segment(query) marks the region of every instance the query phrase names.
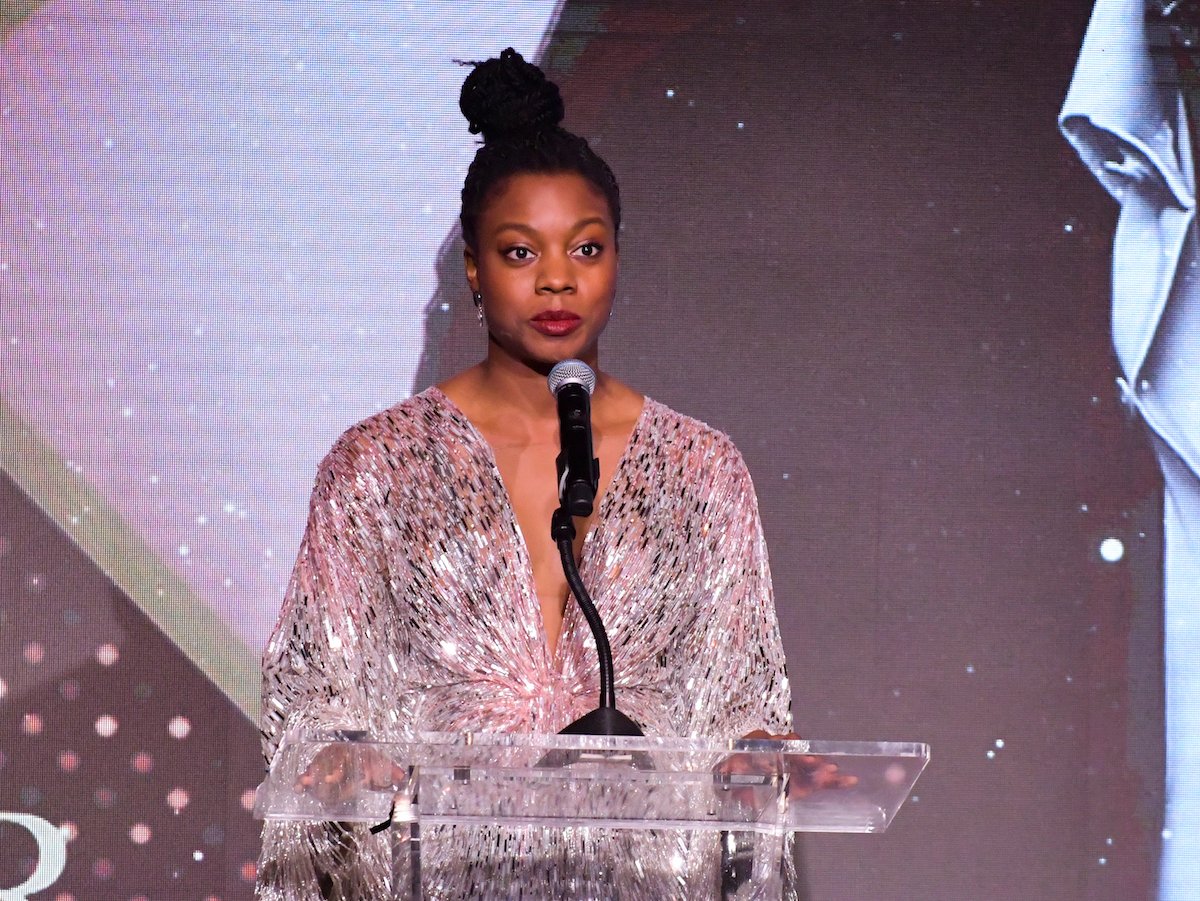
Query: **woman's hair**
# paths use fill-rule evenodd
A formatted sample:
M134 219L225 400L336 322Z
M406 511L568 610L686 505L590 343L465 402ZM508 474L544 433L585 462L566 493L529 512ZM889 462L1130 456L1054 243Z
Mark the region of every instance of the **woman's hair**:
M460 108L472 134L482 134L484 142L477 151L467 173L461 195L462 205L460 219L464 241L472 249L476 248L478 218L491 194L510 176L525 173L576 173L588 181L606 197L615 229L620 225L619 187L609 166L590 148L586 140L560 127L565 110L557 85L548 80L540 68L528 62L510 46L497 57L473 64L474 68L465 81L460 96Z

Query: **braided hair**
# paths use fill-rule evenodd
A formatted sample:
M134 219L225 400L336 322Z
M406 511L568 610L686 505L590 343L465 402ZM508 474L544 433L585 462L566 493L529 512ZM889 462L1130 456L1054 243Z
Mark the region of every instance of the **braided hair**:
M462 191L460 220L464 242L472 249L477 248L477 220L490 196L511 176L524 173L574 173L584 178L606 197L616 232L620 224L620 201L618 184L609 166L591 149L586 140L560 127L565 109L557 86L510 46L497 57L476 63L463 85L459 105L472 134L482 134L483 140L468 170Z

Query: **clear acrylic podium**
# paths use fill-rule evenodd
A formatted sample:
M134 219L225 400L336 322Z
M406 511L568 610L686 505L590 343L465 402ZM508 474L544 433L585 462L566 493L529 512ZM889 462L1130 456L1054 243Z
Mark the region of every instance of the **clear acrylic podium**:
M550 829L588 826L632 830L694 830L719 834L722 895L739 899L779 899L784 838L789 832L882 832L889 826L929 759L929 746L918 743L679 739L518 734L424 733L411 740L381 742L357 733L329 733L284 743L256 795L255 815L261 819L356 823L390 831L393 899L422 899L421 826L533 826ZM349 778L338 785L371 783L356 793L342 788L312 791L304 777L319 754L337 754ZM832 763L857 782L846 788L812 790L805 775L823 763ZM355 773L371 773L374 781L355 778Z

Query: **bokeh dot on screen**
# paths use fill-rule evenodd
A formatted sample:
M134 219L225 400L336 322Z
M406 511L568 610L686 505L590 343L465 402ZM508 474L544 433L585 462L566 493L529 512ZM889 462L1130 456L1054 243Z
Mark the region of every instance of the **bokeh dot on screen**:
M109 643L104 643L97 648L96 655L96 659L101 665L108 666L114 665L118 660L120 655L118 649L115 644Z
M190 802L190 795L185 789L177 787L171 790L166 797L166 803L170 808L178 813L188 806Z
M145 751L140 751L135 754L131 760L131 768L136 772L142 774L146 774L152 771L154 767L154 759L153 755Z
M58 756L58 765L60 770L65 773L74 773L80 766L80 758L78 754L71 750L62 750Z
M38 665L44 662L46 653L45 647L41 641L31 641L25 645L23 652L23 656L26 663L32 666Z

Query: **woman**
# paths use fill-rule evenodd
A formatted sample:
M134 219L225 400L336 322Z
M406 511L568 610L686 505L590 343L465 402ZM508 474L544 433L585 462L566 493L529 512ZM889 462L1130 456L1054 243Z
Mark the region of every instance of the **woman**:
M650 735L741 736L752 730L790 731L790 696L755 496L744 463L727 436L639 394L599 369L598 342L611 313L618 269L619 193L611 171L582 139L558 127L564 110L556 87L511 49L472 70L459 102L473 132L485 137L464 183L462 214L466 277L489 342L484 362L358 425L339 439L318 472L306 533L276 631L266 650L263 731L268 760L285 738L316 728L356 728L383 737L428 730L555 732L597 705L597 664L590 634L569 594L548 525L557 501L558 420L545 377L554 362L579 357L598 372L592 407L601 488L592 518L577 522L576 558L611 636L620 707ZM647 838L588 829L550 836L527 830L485 830L471 834L436 833L423 841L426 891L432 898L517 897L516 886L539 887L546 897L704 897L716 889L714 839L674 833ZM265 829L260 898L385 898L387 865L384 840L322 827L272 824ZM567 862L590 861L582 884Z

